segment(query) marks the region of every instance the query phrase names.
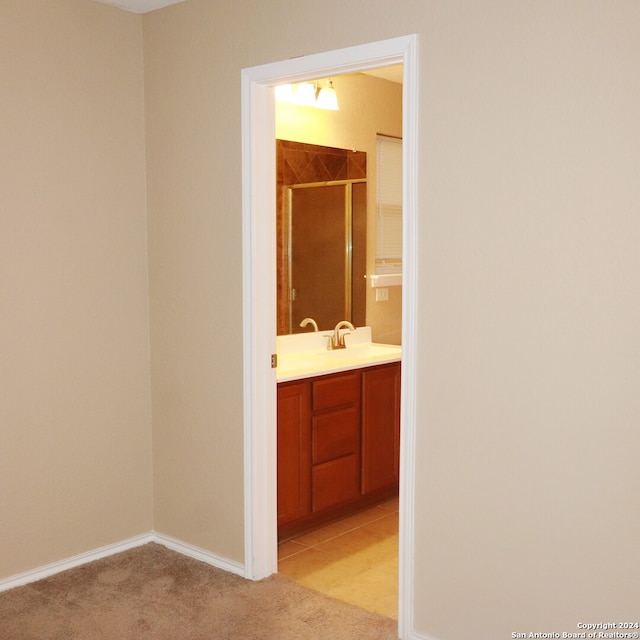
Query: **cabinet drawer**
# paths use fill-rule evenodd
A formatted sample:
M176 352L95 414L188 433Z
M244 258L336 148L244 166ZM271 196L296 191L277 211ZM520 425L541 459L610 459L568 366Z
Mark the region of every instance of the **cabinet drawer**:
M312 391L312 407L314 411L322 410L345 405L358 403L360 395L360 371L349 372L349 373L332 376L324 377L314 381Z
M312 418L312 464L318 464L349 454L358 452L360 448L360 415L358 407L348 407L327 413L320 414Z
M360 460L359 455L350 455L319 465L314 466L312 470L312 500L314 513L333 506L359 498L360 494Z

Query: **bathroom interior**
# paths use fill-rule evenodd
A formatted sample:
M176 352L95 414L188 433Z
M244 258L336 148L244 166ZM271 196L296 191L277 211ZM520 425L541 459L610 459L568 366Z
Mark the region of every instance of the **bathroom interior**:
M402 341L402 197L402 66L396 66L314 80L276 89L277 249L278 511L278 571L301 584L397 620L398 576L398 503L401 345ZM337 103L318 104L328 95ZM303 88L309 90L307 98L299 96Z

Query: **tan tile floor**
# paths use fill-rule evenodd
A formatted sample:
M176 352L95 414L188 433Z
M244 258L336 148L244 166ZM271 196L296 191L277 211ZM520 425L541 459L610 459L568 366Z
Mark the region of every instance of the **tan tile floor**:
M303 585L347 602L397 620L398 578L398 499L396 498L280 544L278 548L280 573Z

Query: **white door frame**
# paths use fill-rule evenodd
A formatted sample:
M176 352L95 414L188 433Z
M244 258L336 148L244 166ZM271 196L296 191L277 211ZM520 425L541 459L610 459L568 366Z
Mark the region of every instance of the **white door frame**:
M254 67L242 70L243 294L244 449L245 545L244 573L248 579L258 580L277 572L276 375L269 362L276 343L276 233L275 110L274 87L278 84L332 76L401 63L403 68L403 261L401 429L399 572L399 638L408 638L413 630L414 557L415 399L415 382L417 327L417 192L418 102L417 35L410 35Z

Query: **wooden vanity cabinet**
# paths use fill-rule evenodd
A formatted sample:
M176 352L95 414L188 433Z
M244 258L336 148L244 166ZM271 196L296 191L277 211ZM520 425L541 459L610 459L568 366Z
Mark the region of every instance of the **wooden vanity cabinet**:
M278 384L278 459L277 488L279 538L283 539L397 493L398 488L400 368L399 362Z

